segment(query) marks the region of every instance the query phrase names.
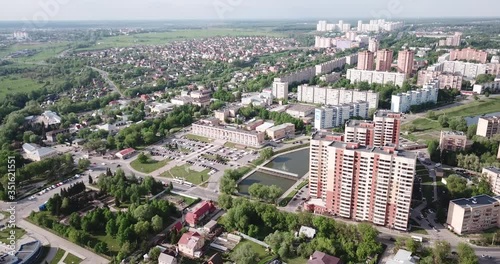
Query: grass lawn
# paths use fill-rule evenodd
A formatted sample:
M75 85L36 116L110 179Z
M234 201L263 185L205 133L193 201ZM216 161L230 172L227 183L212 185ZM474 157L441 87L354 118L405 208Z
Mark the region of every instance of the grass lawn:
M211 170L207 169L206 169L200 172L196 171L190 169L190 164L187 164L183 165L174 167L170 170L161 174L161 176L166 177L172 178L175 177L179 178L183 178L187 181L197 185L202 183L209 179L208 173Z
M44 83L39 83L39 82L22 76L17 74L1 77L0 78L0 99L11 93L24 92L29 92L34 90L41 89L44 85Z
M100 40L94 45L90 47L79 49L76 51L93 50L97 50L101 49L125 47L140 45L164 45L171 41L222 36L269 36L282 37L286 35L266 30L237 29L223 28L209 28L207 29L181 30L166 32L158 32L117 36L109 37Z
M268 252L266 252L266 249L262 246L248 240L241 240L243 241L239 243L233 251L237 249L236 248L240 247L245 244L249 244L254 252L257 253L259 260L261 260L270 256L271 254Z
M102 242L106 243L109 251L108 255L113 256L117 255L120 249L121 248L117 239L107 235L95 236L97 235L92 235L93 238Z
M295 257L297 258L289 259L285 259L285 262L288 264L302 264L307 263L308 259L307 259L300 257Z
M170 159L166 159L161 161L159 161L149 158L147 162L146 163L142 163L137 159L136 159L130 163L131 167L135 170L144 173L150 173L159 169L167 165L170 161Z
M64 263L69 264L77 264L82 262L82 259L81 259L70 253L68 253L66 257L63 261Z
M59 248L56 253L56 254L50 263L51 264L55 264L59 263L60 259L61 260L65 253L65 250Z
M8 239L12 230L13 229L7 228L0 232L0 242L2 242L8 244L9 242L9 240ZM24 229L16 228L14 230L15 232L15 236L17 242L26 232Z
M209 143L213 141L214 140L205 137L191 134L187 134L185 137L188 139L206 143Z
M412 226L412 228L410 232L413 233L421 234L426 235L428 235L428 232L424 229L419 226Z

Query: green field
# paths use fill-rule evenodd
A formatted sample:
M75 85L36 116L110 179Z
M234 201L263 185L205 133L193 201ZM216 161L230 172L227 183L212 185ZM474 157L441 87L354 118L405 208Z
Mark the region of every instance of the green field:
M262 246L248 240L243 240L232 250L234 251L239 247L240 247L246 244L249 244L254 252L257 253L259 260L266 259L270 256L270 253L266 252L266 249ZM261 263L260 261L259 263Z
M61 260L65 253L65 250L59 248L56 253L56 254L50 263L51 264L55 264L59 263L60 259Z
M183 178L187 181L197 185L208 180L209 178L208 173L211 170L207 169L206 169L200 172L196 171L190 169L190 165L188 164L184 164L186 165L178 166L174 167L170 170L161 174L161 176L166 177L172 178L176 177L179 178Z
M0 77L0 98L4 97L8 94L20 92L28 92L42 88L44 84L34 80L23 77L20 75L10 75L8 76Z
M9 242L8 237L9 239L11 229L9 228L7 228L0 232L0 242L2 242L8 244ZM26 232L24 229L16 228L15 229L14 228L15 232L16 241L18 241Z
M135 170L144 173L150 173L159 169L167 165L170 161L170 159L167 159L159 161L149 158L147 162L146 163L142 163L137 159L136 159L130 163L131 167Z
M6 48L0 49L0 58L5 57L17 51L28 49L31 50L36 50L37 52L34 56L14 58L12 60L17 62L26 63L30 63L41 62L45 60L56 56L65 50L70 48L69 42L60 42L56 43L25 43L12 45Z
M264 30L260 31L253 30L237 29L215 28L208 29L182 30L177 31L152 33L147 33L127 35L108 37L98 41L96 44L90 47L79 49L76 50L78 51L98 50L102 49L126 47L140 45L163 45L176 40L180 40L202 38L222 36L268 36L281 37L286 36L283 34Z
M77 264L82 262L82 259L81 259L70 253L68 253L66 257L63 261L64 263L69 264Z

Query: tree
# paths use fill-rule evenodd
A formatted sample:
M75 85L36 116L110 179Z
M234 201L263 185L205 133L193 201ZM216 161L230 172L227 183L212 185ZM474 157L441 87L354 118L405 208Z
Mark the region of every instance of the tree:
M434 120L436 120L437 117L435 111L430 110L430 111L427 112L427 118Z
M251 245L249 244L243 244L231 253L231 260L239 264L254 264L257 260L258 255L257 254L253 249Z
M457 175L450 175L447 179L447 187L453 197L458 198L462 195L467 188L467 180Z
M468 139L472 139L476 134L477 128L477 124L474 124L472 125L467 128L467 137Z
M236 185L236 181L230 177L224 175L221 180L220 182L219 189L220 187L220 192L227 194L232 194L237 190Z
M469 244L463 243L462 242L458 244L457 248L457 252L459 259L459 263L470 264L475 264L479 263L478 258L475 253L473 248L468 245Z
M451 247L449 243L445 241L440 240L435 242L434 247L432 250L435 264L440 264L445 263L446 259L451 252Z
M115 237L118 231L118 227L114 219L109 219L106 225L106 234L112 237Z
M156 232L158 232L162 231L163 227L163 220L160 216L156 215L152 217L151 221L151 225L152 229Z
M150 229L150 223L147 221L140 221L134 225L134 230L138 237L145 237L148 233Z
M152 260L157 260L161 252L161 249L157 247L152 247L154 248L151 248L148 254L149 258Z
M449 126L449 119L448 117L444 115L440 115L438 118L438 121L441 126L441 127L445 128Z
M91 186L93 183L93 179L91 175L89 173L88 177L88 181Z
M95 247L94 245L94 250L98 253L102 254L106 254L108 251L108 249L107 244L101 241L101 242L96 243Z
M220 195L219 195L218 199L218 203L219 207L220 207L226 210L230 209L232 206L233 199L232 196L224 193Z
M86 159L79 159L78 162L78 166L80 170L86 170L91 164L90 160Z
M68 222L70 226L78 230L79 229L81 228L81 218L78 213L74 212L70 215Z
M260 151L260 157L262 160L266 160L270 158L274 155L273 149L269 147L264 149Z
M147 155L143 154L145 153L141 153L137 156L139 157L137 158L139 162L143 164L147 163L148 159Z
M439 145L439 141L435 140L432 140L428 142L428 151L430 155L431 160L435 162L440 162L440 154Z

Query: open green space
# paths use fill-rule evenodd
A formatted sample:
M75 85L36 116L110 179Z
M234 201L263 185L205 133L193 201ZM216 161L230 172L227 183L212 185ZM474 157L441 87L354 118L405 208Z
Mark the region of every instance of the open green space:
M226 142L224 145L224 147L229 148L246 149L257 150L257 148L255 148L238 144L231 142Z
M30 63L31 62L38 62L53 57L70 48L69 42L56 42L58 43L50 42L45 43L21 43L8 46L9 47L0 48L0 58L6 57L15 52L28 49L29 50L35 50L38 52L33 56L13 58L13 61Z
M56 253L56 254L50 263L51 264L58 264L60 260L61 260L65 253L65 250L59 248Z
M255 253L257 253L259 260L267 259L270 255L270 253L265 251L267 250L262 246L251 241L247 240L243 240L233 249L233 253L238 247L240 247L246 244L250 245L252 249ZM262 262L257 262L260 263Z
M428 232L426 230L419 226L412 226L411 230L410 231L411 233L415 233L419 234L428 235Z
M63 261L64 263L69 264L77 264L82 262L82 259L81 259L70 253L68 253L66 257Z
M146 163L142 163L137 159L136 159L130 163L131 167L135 170L144 173L150 173L159 169L167 165L171 160L170 159L160 160L162 161L155 160L149 157Z
M208 173L211 171L208 169L206 169L200 172L196 171L190 169L190 164L187 164L183 165L174 167L168 171L161 174L161 176L165 177L174 178L183 178L184 180L197 185L208 180L209 178Z
M4 97L8 94L13 93L24 92L24 93L28 92L42 88L45 84L32 79L26 78L18 74L0 77L0 98Z
M126 47L140 45L164 45L171 41L223 36L267 36L282 37L287 35L266 30L256 30L221 28L209 28L207 29L181 30L166 32L156 32L107 37L98 41L95 45L85 48L77 49L77 51L99 50L102 49Z
M191 134L187 134L185 137L190 140L196 140L200 142L209 143L213 141L214 140L205 137Z
M106 244L108 244L107 245L109 252L107 255L117 255L121 247L117 239L107 235L102 235L98 236L94 235L91 235L91 237L97 240Z
M8 244L9 242L9 240L8 239L11 234L10 233L11 231L15 231L15 240L17 241L27 232L23 229L17 228L14 229L6 228L2 231L0 231L0 242L2 242Z

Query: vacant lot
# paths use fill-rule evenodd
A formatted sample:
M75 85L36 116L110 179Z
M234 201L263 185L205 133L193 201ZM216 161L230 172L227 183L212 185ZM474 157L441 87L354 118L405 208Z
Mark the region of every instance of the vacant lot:
M0 98L4 98L8 94L13 93L24 92L28 92L42 88L44 84L34 80L23 77L20 75L11 75L9 76L0 77Z

